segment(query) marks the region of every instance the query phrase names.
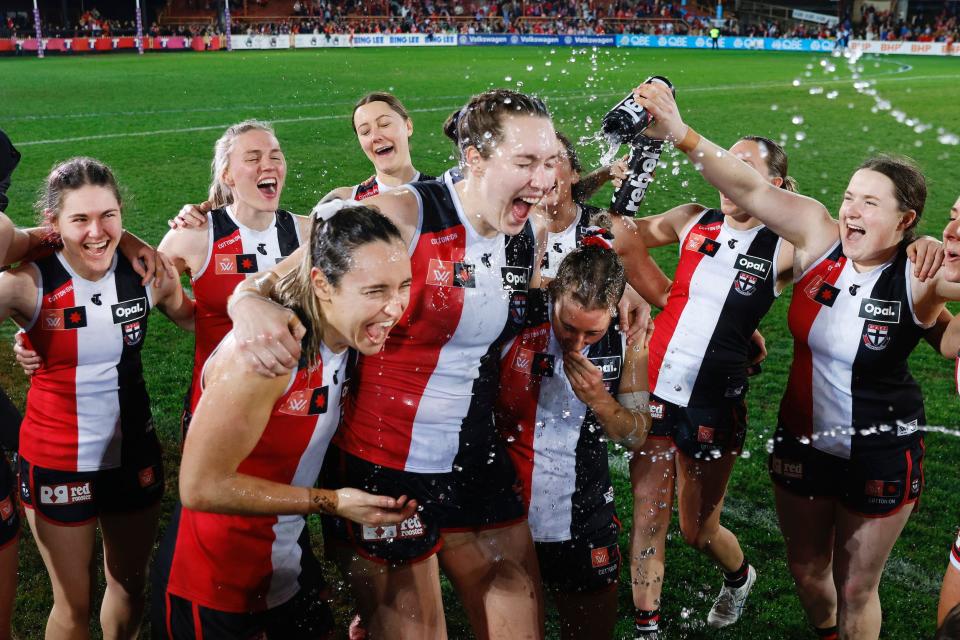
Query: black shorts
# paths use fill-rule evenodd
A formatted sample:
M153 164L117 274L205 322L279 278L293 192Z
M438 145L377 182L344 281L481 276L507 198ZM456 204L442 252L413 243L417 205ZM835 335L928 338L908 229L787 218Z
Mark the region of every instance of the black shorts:
M593 534L575 537L571 540L559 542L535 542L543 585L547 590L565 593L592 593L612 588L618 583L622 560L618 543L618 538L621 526L618 520L614 516L608 526L602 528Z
M824 452L800 442L790 434L778 428L774 437L774 449L769 458L768 467L772 480L781 488L795 495L837 499L849 511L868 517L883 517L892 515L906 505L916 502L922 493L924 483L923 468L924 447L922 438L917 438L901 446L887 450L857 453L848 460Z
M742 448L746 435L747 421L747 408L743 397L721 401L711 406L694 406L682 407L653 395L650 400L650 410L652 421L650 435L654 437L670 437L678 450L690 458L708 461L729 453L738 454Z
M136 511L155 505L163 497L164 477L161 448L154 432L149 432L138 446L125 451L122 466L117 468L86 472L59 471L35 466L21 456L19 464L20 498L25 508L35 509L38 515L49 521L65 526L80 525L93 521L102 513L124 513Z
M15 490L16 484L15 476L2 452L0 452L0 549L5 548L16 540L19 534L20 522Z
M418 511L400 525L369 527L335 516L323 516L324 540L329 543L350 545L357 554L374 561L389 564L401 564L417 562L436 553L442 545L441 533L445 531L475 531L512 525L525 520L525 513L513 465L498 441L483 459L491 462L467 461L455 464L455 471L444 473L414 473L373 464L332 446L328 452L322 474L321 486L330 489L353 487L375 494L393 497L405 496L418 502Z
M207 608L169 593L160 599L161 611L153 613L152 636L154 640L316 640L333 637L334 623L332 612L324 594L318 586L310 589L302 589L286 603L261 612L247 613L230 613ZM155 607L158 599L154 598Z

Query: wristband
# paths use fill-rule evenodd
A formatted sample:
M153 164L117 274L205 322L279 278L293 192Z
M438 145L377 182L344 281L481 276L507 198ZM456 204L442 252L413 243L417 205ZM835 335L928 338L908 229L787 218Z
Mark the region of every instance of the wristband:
M674 144L675 148L685 153L689 153L694 150L701 140L701 136L694 130L689 125L686 133L682 140Z

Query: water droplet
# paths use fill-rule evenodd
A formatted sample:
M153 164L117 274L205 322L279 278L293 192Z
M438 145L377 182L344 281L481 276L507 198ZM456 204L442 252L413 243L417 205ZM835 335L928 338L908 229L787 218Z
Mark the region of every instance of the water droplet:
M534 68L533 65L528 65L527 64L526 69L528 72L533 71Z
M799 125L803 124L804 120L803 116L801 115L796 115L791 118L791 122L795 125Z
M770 108L771 108L772 111L777 111L779 108L777 104L772 104Z
M806 133L802 131L797 131L794 135L795 139L798 141L803 141L806 137Z
M504 79L506 82L510 82L512 81L512 77L510 76L505 76Z

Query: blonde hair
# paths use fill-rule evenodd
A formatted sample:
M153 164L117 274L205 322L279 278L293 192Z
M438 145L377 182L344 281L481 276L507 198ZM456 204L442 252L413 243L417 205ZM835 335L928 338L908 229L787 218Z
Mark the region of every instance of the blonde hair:
M212 180L210 185L208 198L213 204L214 209L233 203L233 196L231 188L224 182L223 176L229 165L229 157L238 138L245 133L256 130L263 131L275 136L274 130L269 123L254 119L249 119L229 127L214 145L214 155L211 165Z

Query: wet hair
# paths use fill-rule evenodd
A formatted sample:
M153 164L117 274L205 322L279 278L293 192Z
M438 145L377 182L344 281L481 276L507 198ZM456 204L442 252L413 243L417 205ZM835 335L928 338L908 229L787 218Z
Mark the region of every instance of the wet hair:
M485 159L491 156L494 148L504 139L502 117L507 114L550 118L550 113L541 99L506 89L494 89L476 95L456 113L450 115L444 125L444 134L454 141L460 152L461 164L464 160L466 150L473 145Z
M908 157L882 154L868 159L861 164L857 170L868 169L882 174L889 178L893 184L895 196L899 210L903 213L913 209L917 214L912 223L904 232L903 242L908 243L915 239L914 231L920 220L925 204L927 193L925 177L915 162Z
M399 115L405 120L410 120L409 113L397 97L390 93L384 92L371 92L361 98L354 106L351 116L351 125L354 133L357 133L356 126L354 122L354 118L357 110L361 107L374 102L382 102L387 104L391 110Z
M319 354L324 320L320 305L313 288L311 273L313 267L318 268L333 288L339 288L343 276L352 269L354 254L358 248L376 241L404 243L400 232L393 222L373 208L365 206L345 207L326 220L315 219L311 228L310 243L299 268L285 275L275 284L271 296L274 300L295 311L307 328L303 352L309 363Z
M263 131L275 136L274 130L269 123L253 119L249 119L229 127L214 145L214 157L211 163L211 182L208 198L213 204L214 209L233 203L233 195L231 189L223 180L223 174L229 166L229 157L238 138L249 131Z
M556 131L557 138L561 145L563 154L567 159L573 171L581 175L583 168L576 149L573 143L563 132ZM571 186L571 196L574 201L579 203L586 199L582 183L582 181L579 181Z
M761 158L766 166L770 177L781 177L783 181L780 188L794 193L798 192L798 183L794 178L788 175L788 157L783 147L771 139L760 136L749 135L741 137L740 141L754 141L761 149Z
M960 640L960 605L956 605L948 612L939 628L937 630L933 640Z
M620 258L614 250L594 245L582 245L569 253L560 264L556 276L547 286L549 293L555 301L563 295L568 295L587 310L606 309L615 314L616 306L623 294L626 282L624 266Z
M86 186L95 186L109 189L122 207L122 199L117 181L110 167L95 159L88 157L75 157L55 165L49 173L46 181L40 191L36 206L41 226L49 229L45 241L55 245L60 245L60 238L52 229L52 224L61 212L66 194Z

